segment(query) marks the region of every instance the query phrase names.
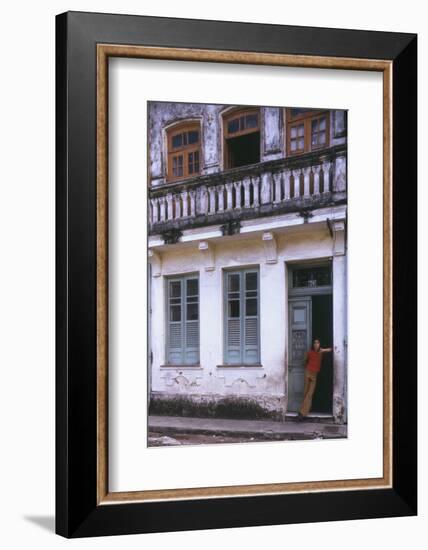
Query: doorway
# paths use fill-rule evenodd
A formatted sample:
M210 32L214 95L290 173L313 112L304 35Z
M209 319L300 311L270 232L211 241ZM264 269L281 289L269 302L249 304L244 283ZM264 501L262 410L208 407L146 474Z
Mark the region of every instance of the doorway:
M333 301L331 273L331 263L325 261L319 264L305 264L289 267L288 325L289 329L288 362L288 412L298 413L303 398L305 359L305 352L310 349L314 338L320 339L322 348L333 348ZM331 352L326 352L323 356L320 370L312 403L311 414L331 415L333 406L333 357Z
M319 338L322 348L329 348L333 346L332 313L332 295L314 295L312 298L312 338ZM332 410L333 376L333 366L332 353L324 353L322 360L321 369L317 377L317 383L312 403L312 412L325 413L331 414Z

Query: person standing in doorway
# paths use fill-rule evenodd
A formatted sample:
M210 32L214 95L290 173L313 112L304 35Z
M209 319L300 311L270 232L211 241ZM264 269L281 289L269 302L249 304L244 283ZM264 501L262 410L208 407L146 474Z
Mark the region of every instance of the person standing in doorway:
M316 385L317 376L321 368L322 359L324 353L331 352L333 348L321 348L321 344L319 339L314 339L311 350L305 353L305 362L304 385L303 400L298 415L298 419L301 420L308 415L311 409L313 397Z

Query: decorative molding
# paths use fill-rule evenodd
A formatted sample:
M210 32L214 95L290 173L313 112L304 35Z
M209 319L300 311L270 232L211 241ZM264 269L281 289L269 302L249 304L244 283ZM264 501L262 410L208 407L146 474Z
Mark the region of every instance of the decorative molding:
M178 229L174 228L170 229L161 233L161 237L164 241L165 244L174 244L178 243L182 235L182 231Z
M229 220L224 224L220 226L220 229L224 237L225 236L231 236L240 233L241 224L239 220Z
M335 221L331 221L330 224L333 235L333 255L338 256L345 255L346 251L346 244L345 239L346 227L345 220L339 220Z
M309 218L313 217L313 214L310 209L300 209L298 213L298 215L302 217L304 219L304 223L308 223Z
M276 264L278 260L277 251L277 244L275 236L272 232L265 232L262 236L263 243L265 252L265 260L267 264Z
M162 259L161 254L151 249L149 249L148 254L149 261L152 267L152 276L155 277L160 277L162 273Z
M215 255L214 246L210 243L206 241L200 241L198 247L199 251L203 254L205 265L205 271L209 272L215 270Z

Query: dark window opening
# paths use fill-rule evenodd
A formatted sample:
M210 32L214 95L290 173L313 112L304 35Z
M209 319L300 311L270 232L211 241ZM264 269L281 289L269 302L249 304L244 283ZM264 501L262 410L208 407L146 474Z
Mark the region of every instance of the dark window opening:
M234 168L254 164L260 162L260 132L254 132L252 133L232 138L226 139L227 155L227 168Z
M310 288L327 286L331 286L332 282L331 277L331 270L330 266L319 266L321 267L309 268L302 268L293 270L293 288Z

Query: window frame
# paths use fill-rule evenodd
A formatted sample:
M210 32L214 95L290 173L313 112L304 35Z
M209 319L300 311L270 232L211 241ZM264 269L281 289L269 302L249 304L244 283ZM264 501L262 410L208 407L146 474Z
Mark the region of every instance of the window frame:
M260 270L259 266L231 268L223 270L223 364L230 367L245 366L253 367L260 366L261 362L260 325L261 325L260 304ZM246 300L245 277L249 273L257 273L257 336L257 356L255 362L247 362L245 356L245 336ZM228 331L228 325L229 317L228 310L229 302L228 277L235 274L239 274L240 278L239 299L239 304L240 312L239 316L240 330L240 362L230 362L229 358ZM248 316L253 319L256 316Z
M330 147L330 111L322 109L309 109L305 112L296 115L292 115L292 108L286 108L286 152L287 156L294 156L319 150ZM323 118L324 116L326 120L326 126L325 131L326 139L324 144L313 146L312 143L312 121ZM304 141L304 145L303 149L291 150L291 129L303 124L304 129L304 133L303 137Z
M260 160L262 155L261 144L261 111L260 107L254 107L249 106L245 107L237 107L227 111L222 116L222 130L223 152L223 169L231 169L230 162L228 144L228 140L253 133L259 132L260 136ZM232 120L236 118L240 119L242 116L246 116L250 114L257 114L257 125L255 128L245 129L230 133L228 129L228 123Z
M165 366L190 367L199 366L200 362L200 281L199 272L174 275L165 277L164 293L165 299ZM198 335L197 356L197 360L190 362L186 362L187 348L195 347L186 345L188 319L187 318L187 307L189 303L187 300L188 296L187 291L187 280L198 280L198 292L197 296L198 316L197 322L198 324ZM181 325L181 361L176 363L172 362L170 357L171 351L170 340L171 342L170 332L171 316L170 309L171 307L170 284L174 282L180 282L181 287L180 294L180 299L181 317L179 322Z
M333 264L331 256L326 258L320 258L304 262L287 262L288 291L288 295L295 297L318 294L333 294ZM324 267L328 267L330 271L330 277L331 283L330 285L310 287L294 287L294 272L301 269L316 269Z
M167 164L166 169L166 182L171 183L197 176L201 174L201 168L202 130L202 126L200 121L188 120L176 124L166 129ZM174 137L179 134L187 134L192 131L198 131L198 141L195 143L182 145L174 148L172 142ZM182 165L183 171L182 175L173 175L173 159L182 156L183 160ZM196 152L198 153L198 170L194 170L191 174L189 171L189 155Z

